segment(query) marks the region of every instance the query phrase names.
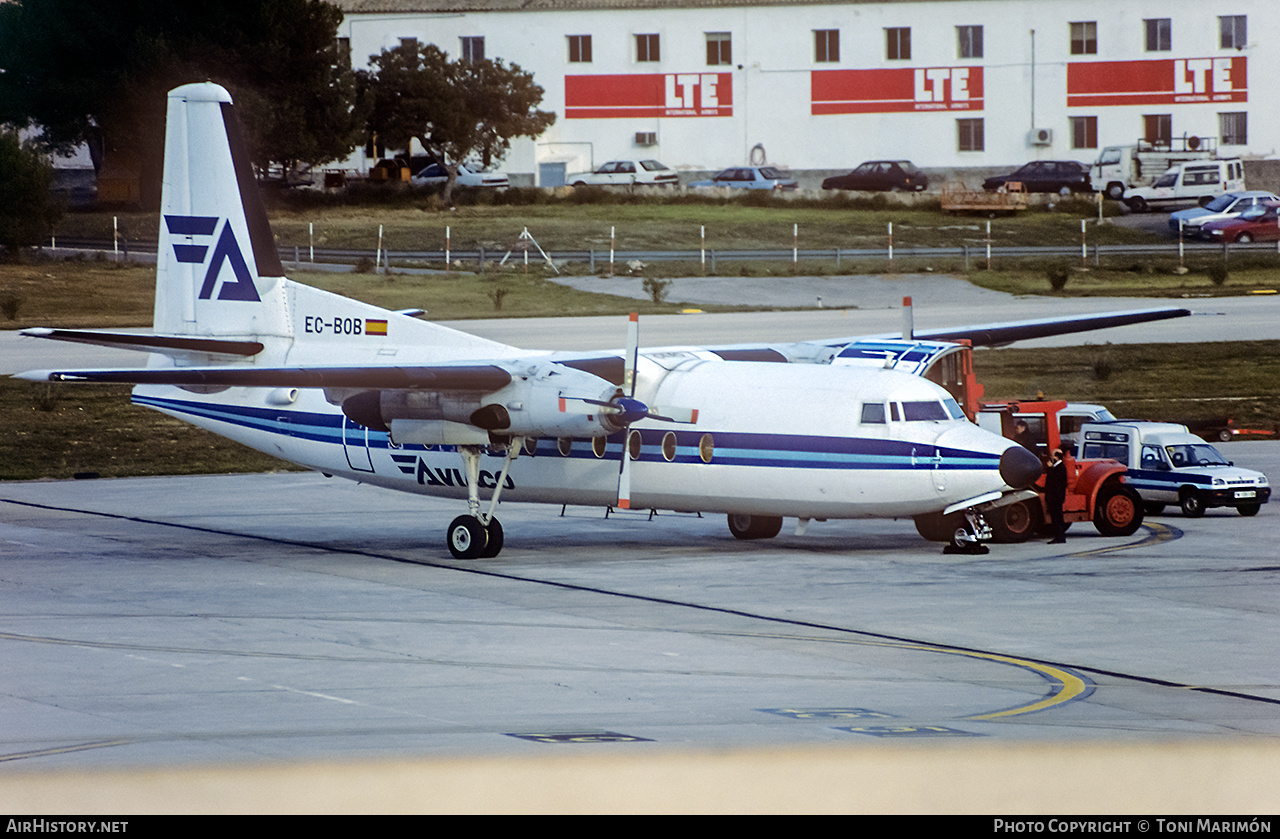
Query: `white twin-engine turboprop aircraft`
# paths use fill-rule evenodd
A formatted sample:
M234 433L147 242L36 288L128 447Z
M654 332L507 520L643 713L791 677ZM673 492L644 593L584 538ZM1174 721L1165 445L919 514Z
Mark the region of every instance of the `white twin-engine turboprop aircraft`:
M789 344L638 351L637 324L633 314L625 352L556 353L522 350L301 285L285 279L226 89L204 82L170 92L153 334L143 336L96 331L32 329L28 335L135 349L152 353L143 369L32 371L21 376L35 380L135 383L132 400L311 469L389 488L466 499L469 511L449 524L446 545L458 559L497 555L504 541L495 513L500 496L507 500L724 513L738 538L768 538L778 533L783 518L913 517L952 527L959 542L988 536L982 510L1028 497L1026 489L1041 473L1041 462L1027 450L970 423L947 390L924 378L921 360L944 356L962 337L980 345L1178 316L1187 311L1164 309L960 329L899 341L845 339Z

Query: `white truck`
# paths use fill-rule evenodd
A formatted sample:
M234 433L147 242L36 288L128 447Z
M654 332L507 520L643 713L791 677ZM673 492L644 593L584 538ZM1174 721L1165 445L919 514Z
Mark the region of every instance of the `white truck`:
M1122 201L1134 212L1145 212L1151 209L1166 209L1171 206L1181 206L1198 204L1203 207L1222 194L1239 192L1245 189L1243 160L1232 158L1178 164L1165 173L1151 186L1133 188L1125 191Z
M1153 184L1157 178L1178 164L1189 161L1212 159L1215 155L1212 142L1192 137L1176 139L1168 144L1154 144L1142 141L1133 145L1104 147L1091 168L1091 184L1093 192L1102 192L1114 200L1121 200L1126 190Z
M1177 504L1186 517L1200 517L1208 508L1233 507L1243 516L1255 516L1270 497L1269 481L1263 473L1235 466L1224 459L1214 447L1188 431L1186 426L1170 423L1119 420L1108 422L1086 422L1081 426L1077 454L1078 459L1111 458L1127 466L1126 483L1141 496L1145 512L1157 515L1168 505Z

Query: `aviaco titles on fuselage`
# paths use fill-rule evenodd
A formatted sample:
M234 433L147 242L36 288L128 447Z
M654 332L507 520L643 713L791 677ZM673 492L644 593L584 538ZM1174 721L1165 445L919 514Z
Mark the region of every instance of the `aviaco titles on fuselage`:
M788 344L639 350L638 323L633 314L623 350L595 353L553 353L523 350L312 288L285 279L227 91L207 82L170 92L153 335L54 329L26 330L28 335L150 352L146 367L126 369L35 371L21 375L34 380L135 383L134 401L310 469L395 489L467 500L467 510L448 526L445 543L456 558L495 556L505 541L495 508L503 500L723 513L739 538L775 536L784 518L913 517L955 523L954 539L969 542L986 534L982 510L1021 499L1042 470L1039 460L1021 447L971 424L951 392L926 377L964 341L980 345L1185 315L1185 309L1159 309L962 328L894 339L845 338Z

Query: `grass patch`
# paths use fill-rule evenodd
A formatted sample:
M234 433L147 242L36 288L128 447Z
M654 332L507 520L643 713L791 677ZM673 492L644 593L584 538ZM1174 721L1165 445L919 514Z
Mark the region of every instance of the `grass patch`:
M100 385L56 385L0 378L0 422L7 431L0 439L0 480L27 480L41 478L69 478L85 474L107 477L273 471L299 468L163 414L129 403L130 386Z
M0 314L0 328L13 329L35 326L94 327L101 328L150 325L152 317L155 280L155 266L92 260L51 260L43 259L20 264L0 264L0 296L11 295L19 302L13 319Z
M1047 398L1105 404L1116 416L1146 419L1184 421L1229 416L1241 427L1273 429L1280 425L1280 341L1196 343L1192 344L1130 344L1041 349L986 349L975 352L975 370L985 389L985 398L992 401L1033 398L1043 393Z
M1251 257L1233 260L1228 279L1221 281L1215 278L1215 266L1221 266L1221 259L1212 257L1188 261L1186 273L1178 273L1176 260L1088 268L1051 266L1064 269L1062 288L1052 288L1053 279L1047 277L1049 263L1025 262L1012 268L988 271L971 271L964 276L973 284L991 290L1016 295L1049 295L1067 297L1137 297L1170 298L1237 296L1253 291L1270 291L1280 288L1280 259Z

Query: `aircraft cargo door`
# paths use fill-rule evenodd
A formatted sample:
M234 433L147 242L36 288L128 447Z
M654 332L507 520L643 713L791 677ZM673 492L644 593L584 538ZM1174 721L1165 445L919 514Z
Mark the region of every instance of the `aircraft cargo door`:
M374 472L368 445L368 429L352 421L344 415L343 420L343 443L347 462L353 470L364 472Z

